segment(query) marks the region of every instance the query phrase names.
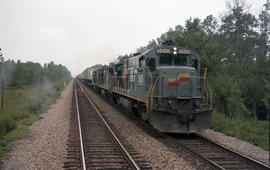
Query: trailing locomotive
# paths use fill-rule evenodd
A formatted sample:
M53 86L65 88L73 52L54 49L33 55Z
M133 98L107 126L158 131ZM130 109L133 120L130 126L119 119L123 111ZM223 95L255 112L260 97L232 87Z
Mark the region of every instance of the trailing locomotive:
M93 71L91 86L96 90L111 99L116 103L125 107L150 124L156 129L161 132L180 133L194 133L210 127L212 110L212 98L211 89L206 78L207 70L206 68L203 76L200 76L201 69L200 66L200 58L198 54L187 48L176 46L174 44L166 42L166 43L137 55L122 58L116 62L111 63Z
M94 70L95 69L90 68L86 68L88 69L85 69L82 73L77 76L77 78L84 82L86 84L90 84L88 85L92 84L92 78L93 80L92 75L92 74Z

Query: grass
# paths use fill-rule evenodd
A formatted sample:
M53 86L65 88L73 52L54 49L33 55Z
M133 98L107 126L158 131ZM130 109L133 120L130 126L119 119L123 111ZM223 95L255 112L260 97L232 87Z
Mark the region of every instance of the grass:
M39 85L34 87L27 87L23 89L6 89L5 91L4 102L5 100L4 110L0 109L0 158L8 151L12 149L9 143L18 139L30 136L28 128L29 124L30 125L34 122L40 119L39 114L47 110L50 105L55 102L56 98L60 95L62 90L64 87L64 80L60 80L51 84L47 84L42 86Z
M241 117L236 117L232 119L229 118L224 115L226 114L213 112L212 122L212 126L211 127L213 130L221 132L229 136L232 136L237 138L248 142L269 151L269 121L267 120L261 121L263 120L258 120L248 119Z

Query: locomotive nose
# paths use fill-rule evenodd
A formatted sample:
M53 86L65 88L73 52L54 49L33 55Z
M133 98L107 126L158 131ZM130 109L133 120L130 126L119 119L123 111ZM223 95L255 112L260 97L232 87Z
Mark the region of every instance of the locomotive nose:
M161 67L160 69L159 67L160 82L161 80L160 87L160 93L162 97L169 98L188 98L192 96L192 77L195 71L195 69L191 67Z

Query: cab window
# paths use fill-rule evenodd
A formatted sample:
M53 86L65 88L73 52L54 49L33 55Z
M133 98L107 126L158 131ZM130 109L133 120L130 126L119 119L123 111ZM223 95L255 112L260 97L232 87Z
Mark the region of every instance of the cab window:
M154 71L155 69L155 59L153 58L149 58L151 59L147 59L147 68L148 66L150 71Z
M162 65L172 65L172 61L173 59L171 55L161 55L159 58L159 64Z
M194 59L192 59L192 67L195 67L193 68L198 69L198 60Z
M187 56L185 55L177 55L174 59L174 64L177 66L186 66L187 64Z
M109 68L109 74L112 75L114 74L114 69L113 68Z

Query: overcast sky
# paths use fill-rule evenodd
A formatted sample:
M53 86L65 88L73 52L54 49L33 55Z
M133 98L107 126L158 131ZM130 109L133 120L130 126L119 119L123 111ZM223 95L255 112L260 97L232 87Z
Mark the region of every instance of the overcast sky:
M9 59L38 62L42 64L46 62L53 61L58 64L63 64L71 71L73 76L75 76L86 68L95 64L106 64L114 60L119 55L128 54L135 51L139 47L147 44L149 40L155 39L170 28L180 24L184 25L186 19L193 17L198 17L202 19L211 14L218 18L226 11L225 0L157 0L53 0L0 0L0 46L4 55L5 59ZM250 11L257 16L259 12L266 0L246 0L247 4L252 4Z

